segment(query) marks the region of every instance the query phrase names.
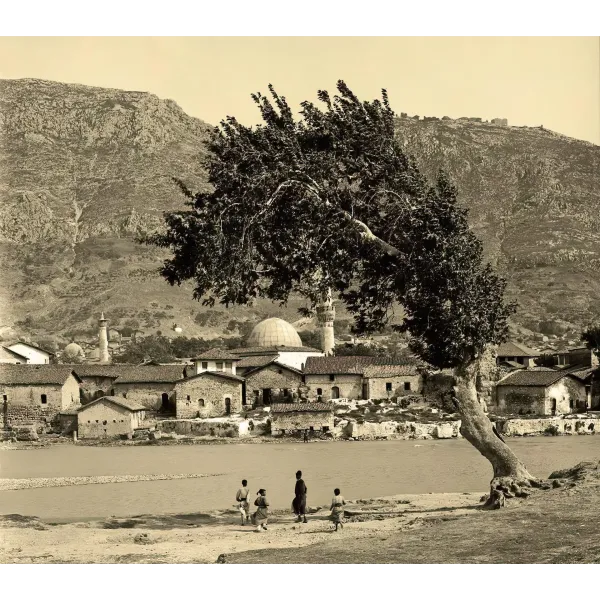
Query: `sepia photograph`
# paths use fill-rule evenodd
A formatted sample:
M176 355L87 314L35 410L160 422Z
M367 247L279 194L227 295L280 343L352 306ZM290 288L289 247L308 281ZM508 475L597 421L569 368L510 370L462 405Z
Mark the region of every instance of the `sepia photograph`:
M284 565L595 564L600 560L600 325L600 37L516 36L77 36L0 36L0 564ZM346 579L339 594L354 596Z

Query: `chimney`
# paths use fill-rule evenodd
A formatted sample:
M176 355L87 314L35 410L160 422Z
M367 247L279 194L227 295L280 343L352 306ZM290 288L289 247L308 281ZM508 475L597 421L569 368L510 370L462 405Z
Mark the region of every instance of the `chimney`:
M99 359L101 363L109 363L110 359L108 351L108 340L107 325L107 321L104 316L103 311L98 323L99 325Z

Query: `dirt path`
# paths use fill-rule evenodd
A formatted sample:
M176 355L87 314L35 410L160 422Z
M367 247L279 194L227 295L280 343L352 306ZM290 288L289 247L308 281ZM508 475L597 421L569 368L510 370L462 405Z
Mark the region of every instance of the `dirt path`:
M441 514L456 516L464 515L474 511L481 493L457 494L403 495L381 500L363 500L349 504L348 509L355 511L376 511L388 514L375 517L354 517L355 522L348 522L343 531L335 533L328 519L329 511L324 508L308 516L308 524L296 524L290 514L275 513L266 532L256 533L253 526L240 526L237 515L233 510L218 513L158 516L141 516L123 519L54 525L33 519L9 515L2 518L0 532L0 563L214 563L219 556L251 551L283 549L295 549L322 543L337 538L352 545L376 534L383 535L417 527L427 519Z

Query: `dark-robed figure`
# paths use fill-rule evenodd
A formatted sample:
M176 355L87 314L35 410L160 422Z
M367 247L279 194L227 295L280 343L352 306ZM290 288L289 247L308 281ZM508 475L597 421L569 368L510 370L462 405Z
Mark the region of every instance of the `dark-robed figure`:
M297 522L302 522L307 523L306 514L306 508L307 488L302 478L302 472L298 471L296 474L295 497L292 504L294 514L298 516Z

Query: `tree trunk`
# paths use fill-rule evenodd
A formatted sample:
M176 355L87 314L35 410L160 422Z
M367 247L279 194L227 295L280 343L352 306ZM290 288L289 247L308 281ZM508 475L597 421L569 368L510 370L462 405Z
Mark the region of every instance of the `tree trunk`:
M504 505L505 498L518 497L528 497L531 487L546 487L546 485L531 475L525 466L512 451L499 435L484 411L478 397L476 386L476 379L478 368L478 362L474 361L455 370L455 399L461 418L461 434L467 440L493 465L493 476L490 494L485 503L484 508L499 508Z

